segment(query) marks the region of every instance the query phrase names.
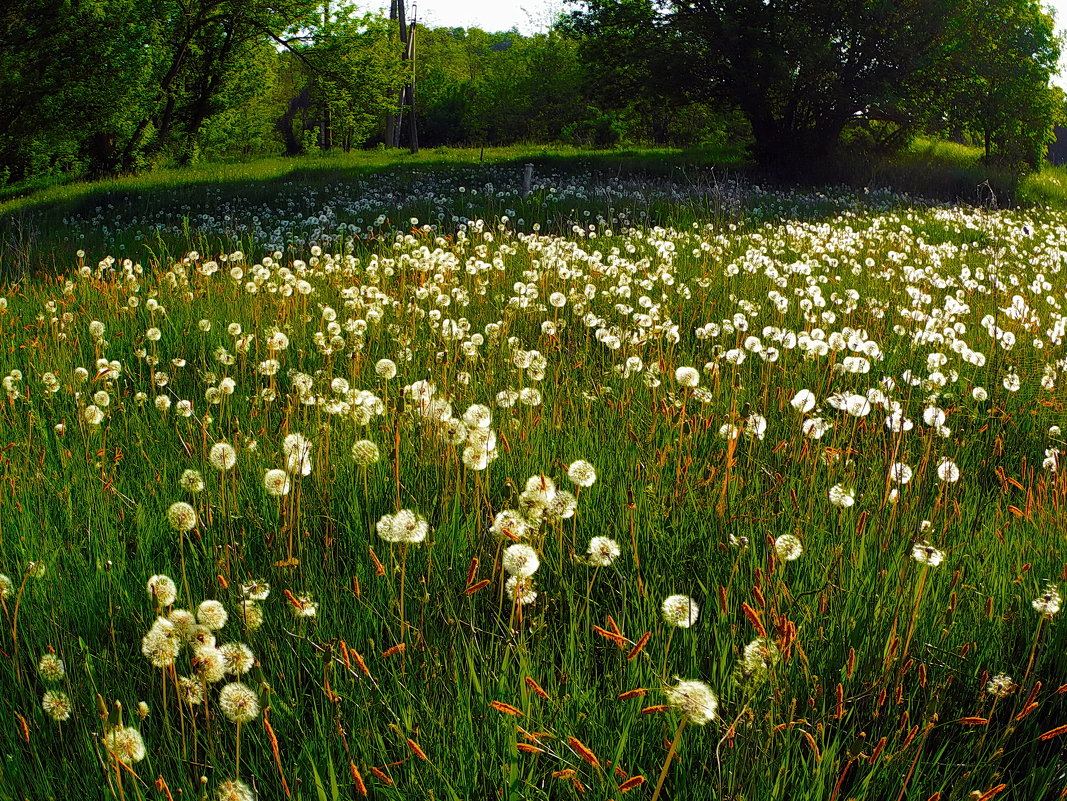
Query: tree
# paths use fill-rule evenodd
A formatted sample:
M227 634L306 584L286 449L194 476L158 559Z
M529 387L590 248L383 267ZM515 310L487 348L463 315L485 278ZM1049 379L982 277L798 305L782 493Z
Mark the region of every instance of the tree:
M1061 47L1052 18L1036 0L968 0L968 7L961 18L962 33L947 66L949 91L941 93L941 104L946 122L974 133L984 145L986 160L1036 168L1044 157L1047 145L1053 138L1052 131L1062 92L1048 83L1057 66Z
M912 124L929 114L928 98L936 95L954 55L963 53L969 15L992 20L1000 12L981 0L621 0L587 0L576 27L594 38L605 37L612 60L645 65L661 57L641 45L642 30L673 59L675 86L659 90L664 98L719 98L741 110L751 127L754 158L763 165L781 171L793 165L817 162L833 154L845 129L860 120L877 120L899 125ZM1034 22L1032 15L1018 14L1003 23L1012 31L1025 32ZM996 0L1002 5L1033 7L1033 0ZM1029 85L1040 78L1040 68Z

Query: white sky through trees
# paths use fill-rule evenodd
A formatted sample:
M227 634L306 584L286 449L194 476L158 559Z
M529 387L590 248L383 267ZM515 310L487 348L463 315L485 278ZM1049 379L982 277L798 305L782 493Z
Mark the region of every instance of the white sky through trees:
M430 27L477 27L488 32L508 31L515 27L523 34L528 35L545 31L564 8L564 0L422 0L416 4L418 21ZM370 9L388 11L388 0L373 0L363 6ZM412 7L412 0L408 0L409 14Z

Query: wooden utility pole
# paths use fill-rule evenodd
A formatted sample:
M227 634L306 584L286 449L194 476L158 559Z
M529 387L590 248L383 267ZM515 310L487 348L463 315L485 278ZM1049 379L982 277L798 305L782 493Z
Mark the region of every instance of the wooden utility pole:
M386 121L385 142L387 147L392 148L400 147L406 108L409 146L413 154L419 150L414 103L415 57L414 43L416 26L414 7L410 26L406 18L406 0L391 0L389 18L396 21L400 41L403 46L402 58L405 70L408 74L405 86L400 90L397 101L397 110L389 114Z

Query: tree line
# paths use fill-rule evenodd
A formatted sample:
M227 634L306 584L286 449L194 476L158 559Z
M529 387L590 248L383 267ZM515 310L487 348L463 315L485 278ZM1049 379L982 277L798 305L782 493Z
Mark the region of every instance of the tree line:
M589 0L538 35L413 26L408 60L394 18L320 0L7 0L0 10L0 179L5 182L55 174L102 176L212 159L409 144L392 133L405 85L412 85L418 142L424 146L528 143L717 145L744 142L754 160L773 171L834 157L842 146L868 151L891 151L924 131L982 144L988 159L1021 168L1038 166L1064 107L1062 92L1050 84L1061 51L1053 19L1037 0Z

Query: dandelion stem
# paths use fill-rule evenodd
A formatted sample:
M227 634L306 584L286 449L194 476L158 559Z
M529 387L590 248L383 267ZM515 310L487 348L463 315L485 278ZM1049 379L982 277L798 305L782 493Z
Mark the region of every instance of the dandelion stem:
M657 782L651 801L658 801L665 780L672 760L679 745L684 728L687 722L687 718L683 716L679 724L672 742L670 746L662 769Z

